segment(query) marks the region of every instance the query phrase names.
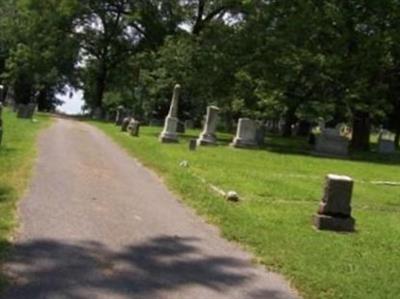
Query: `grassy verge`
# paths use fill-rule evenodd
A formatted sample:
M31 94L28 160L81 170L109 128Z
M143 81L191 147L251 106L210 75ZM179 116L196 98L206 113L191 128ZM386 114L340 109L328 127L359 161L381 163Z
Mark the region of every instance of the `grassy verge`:
M255 253L259 260L270 269L283 273L306 298L397 298L400 293L400 200L400 186L375 185L373 181L391 181L400 182L400 155L383 156L376 153L354 155L351 160L332 159L309 156L306 140L272 137L263 150L238 150L223 146L212 148L202 148L195 152L188 152L188 139L196 137L199 132L191 131L181 138L180 144L160 144L157 139L160 128L141 128L141 138L134 138L122 133L112 124L93 123L140 160L163 176L168 185L201 214L220 227L225 237L239 242ZM357 232L353 234L341 234L330 232L316 232L311 225L311 216L316 210L322 194L322 184L327 173L335 173L352 176L356 181L353 199L353 215L357 221ZM198 177L202 178L224 190L236 190L244 200L238 204L229 203L212 192ZM225 145L229 142L230 136L220 135L221 144ZM181 160L189 161L189 168L178 167Z
M44 115L39 115L35 117L37 121L33 122L30 120L21 120L16 118L15 114L5 109L3 112L3 125L4 133L2 145L0 147L0 260L3 260L6 255L12 230L16 225L16 202L23 194L26 189L36 154L36 138L39 131L50 123L49 117ZM0 288L4 282L0 281Z

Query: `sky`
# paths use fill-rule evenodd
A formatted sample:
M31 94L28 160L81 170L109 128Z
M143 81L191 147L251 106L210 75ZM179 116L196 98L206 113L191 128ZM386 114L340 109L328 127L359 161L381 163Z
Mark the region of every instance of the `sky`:
M82 107L84 103L83 100L83 94L82 90L69 90L72 91L72 96L70 99L70 92L67 92L65 95L59 94L56 97L64 101L64 104L58 107L57 108L58 111L68 114L81 114L82 112Z

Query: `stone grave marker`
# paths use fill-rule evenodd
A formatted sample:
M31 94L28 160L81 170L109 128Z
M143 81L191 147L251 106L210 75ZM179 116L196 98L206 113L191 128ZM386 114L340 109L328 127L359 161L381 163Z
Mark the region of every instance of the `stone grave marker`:
M315 149L314 153L321 155L343 156L347 156L349 152L349 140L344 136L342 136L340 130L333 128L323 128L321 134L316 136L315 145Z
M258 144L256 138L257 130L257 126L256 122L248 118L240 118L238 124L236 136L233 141L231 145L232 146L238 148L254 148L258 147Z
M130 117L125 117L122 122L121 125L121 131L123 132L127 132L128 126L132 118Z
M392 132L386 130L382 130L379 134L378 141L378 149L379 153L388 154L395 153L396 149L395 142L395 135L391 133Z
M354 182L350 177L332 174L328 174L326 178L324 193L320 206L317 212L313 217L313 222L316 228L323 230L346 231L354 231L355 221L351 214L351 201Z
M178 105L181 88L182 87L178 84L177 84L174 89L173 95L169 112L165 120L164 128L160 136L160 141L163 143L177 143L178 141L177 129L179 121L177 117L178 113Z
M140 136L139 135L140 126L140 122L132 118L129 123L127 129L130 135L136 137Z
M216 141L217 141L215 133L216 133L216 127L218 122L218 118L219 108L215 106L211 106L207 107L207 113L204 125L204 128L202 132L197 140L197 144L198 146L207 145L216 145Z

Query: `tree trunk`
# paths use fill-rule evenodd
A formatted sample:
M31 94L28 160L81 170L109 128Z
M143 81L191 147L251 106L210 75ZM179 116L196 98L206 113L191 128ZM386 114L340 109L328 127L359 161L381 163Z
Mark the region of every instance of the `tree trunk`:
M356 111L353 114L353 129L352 134L351 147L353 150L366 151L370 150L370 137L371 125L370 116L368 112Z
M94 102L92 113L94 114L93 116L97 119L98 119L102 118L103 110L103 99L106 88L107 71L103 63L101 67L100 67L96 82L96 86Z
M297 135L300 136L306 137L309 136L310 132L311 132L312 126L310 122L303 120L299 122L299 126Z
M296 109L294 108L289 108L286 113L284 119L285 123L283 129L282 136L287 137L291 137L292 135L292 125L294 125L296 123L297 119L295 115Z
M52 110L52 104L48 97L49 97L47 89L42 89L39 93L37 97L38 110L41 111L46 111L48 112Z
M31 102L32 97L33 87L30 81L22 76L19 76L15 82L14 85L14 99L16 104L27 104Z

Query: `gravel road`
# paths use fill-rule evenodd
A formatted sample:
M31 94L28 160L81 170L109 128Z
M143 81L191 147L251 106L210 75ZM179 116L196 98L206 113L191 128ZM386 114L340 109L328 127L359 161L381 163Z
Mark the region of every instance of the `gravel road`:
M216 228L206 223L168 191L157 176L139 164L96 128L82 122L62 119L57 119L53 125L42 133L39 140L39 155L30 188L20 205L21 226L17 235L12 256L5 266L5 270L11 277L12 284L1 298L12 299L123 299L131 298L166 299L225 299L297 298L296 294L282 277L251 263L251 256L236 245L221 238Z

